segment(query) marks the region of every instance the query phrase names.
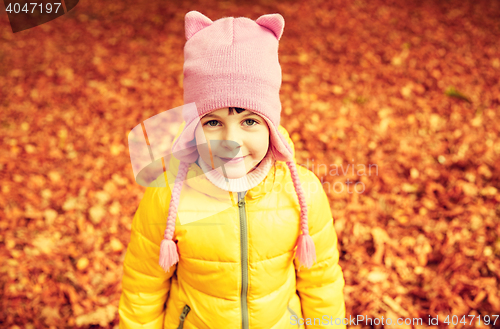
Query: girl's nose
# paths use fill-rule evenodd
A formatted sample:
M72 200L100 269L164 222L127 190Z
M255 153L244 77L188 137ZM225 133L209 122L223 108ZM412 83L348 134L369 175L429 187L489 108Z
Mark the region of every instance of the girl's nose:
M221 146L230 150L234 150L240 148L242 144L241 138L241 134L238 131L238 129L228 127L225 132L224 138L221 141Z

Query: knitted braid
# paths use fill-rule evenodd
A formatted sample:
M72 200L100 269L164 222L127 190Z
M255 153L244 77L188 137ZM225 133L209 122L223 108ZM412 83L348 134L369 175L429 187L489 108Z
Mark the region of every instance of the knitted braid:
M169 212L167 220L167 226L164 233L164 238L161 243L160 250L159 264L167 273L172 266L178 262L179 258L176 244L172 239L174 234L178 207L182 186L187 174L190 163L180 161L179 167L171 197L169 208Z
M292 162L286 162L290 170L292 179L296 193L298 197L299 202L301 211L300 212L301 221L300 222L300 226L303 234L309 234L308 223L307 209L307 205L304 194L298 175L297 169L295 164L292 160Z
M296 193L299 201L300 209L300 225L302 232L297 241L297 250L296 257L299 262L299 272L301 265L310 268L316 260L316 255L314 242L309 234L308 224L307 207L306 199L298 175L297 169L295 164L293 161L285 162L289 168Z
M174 234L178 207L182 186L187 174L189 168L189 164L185 162L180 162L178 173L175 182L171 197L171 200L169 208L169 212L167 220L167 227L165 230L164 238L168 240L172 239Z

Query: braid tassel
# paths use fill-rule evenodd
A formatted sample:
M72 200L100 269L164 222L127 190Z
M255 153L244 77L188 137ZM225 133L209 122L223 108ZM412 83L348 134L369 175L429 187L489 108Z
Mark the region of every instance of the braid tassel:
M311 236L308 234L300 234L297 240L297 251L296 256L299 261L300 265L301 266L305 266L306 268L310 268L316 260L315 246ZM299 270L300 272L300 266Z
M164 271L168 273L173 265L179 262L179 255L176 243L172 240L175 229L175 225L177 214L177 209L179 202L181 189L188 170L189 164L181 161L179 168L170 202L169 211L167 222L167 227L164 233L164 238L161 243L160 247L159 264L164 270Z
M302 266L309 268L316 262L316 254L314 242L309 234L308 226L307 205L303 190L298 176L297 169L294 162L290 161L291 162L286 162L290 170L293 183L299 202L301 211L300 218L300 224L302 232L297 239L296 248L297 246L296 258L299 264L298 272Z
M164 270L167 274L170 270L171 266L175 265L179 261L179 257L176 243L172 240L163 239L161 243L160 250L160 254L159 263L160 265Z

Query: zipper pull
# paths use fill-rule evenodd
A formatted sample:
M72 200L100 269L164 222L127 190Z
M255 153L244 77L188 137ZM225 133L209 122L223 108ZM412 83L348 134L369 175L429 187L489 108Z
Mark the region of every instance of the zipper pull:
M179 326L178 325L177 329L183 329L185 319L190 310L191 310L189 306L187 305L185 305L181 314L179 317L180 321Z
M180 316L180 320L183 321L184 321L186 317L190 310L190 307L187 305L186 304Z
M239 200L238 202L238 206L241 207L245 204L245 194L242 192L238 192L238 196Z

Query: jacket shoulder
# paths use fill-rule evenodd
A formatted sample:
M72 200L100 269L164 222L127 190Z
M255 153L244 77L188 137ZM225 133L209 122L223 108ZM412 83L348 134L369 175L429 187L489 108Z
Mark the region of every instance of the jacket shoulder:
M305 181L317 181L319 184L320 182L320 181L318 177L310 170L303 166L299 164L296 164L297 170L299 174L299 177Z
M308 218L310 234L312 235L322 231L329 225L333 225L333 218L328 197L319 178L311 171L304 167L297 165L297 170L299 173L299 177L308 207Z
M317 193L321 192L324 193L323 186L319 179L313 172L306 168L298 164L296 164L297 171L306 197L314 197Z
M163 237L163 232L166 226L166 219L168 215L168 208L170 203L171 193L168 183L165 187L165 182L163 177L160 177L151 183L145 190L141 200L134 216L132 227L132 231L139 233L148 240L158 245L160 244ZM163 178L163 187L161 181Z
M301 183L301 186L307 201L307 204L310 205L314 204L316 199L322 199L323 202L326 197L326 194L321 183L319 178L310 170L296 163L296 166L299 179ZM292 180L290 170L286 163L279 161L277 166L283 169L282 175L284 175L283 179L288 183L292 184ZM292 194L296 195L295 190Z

